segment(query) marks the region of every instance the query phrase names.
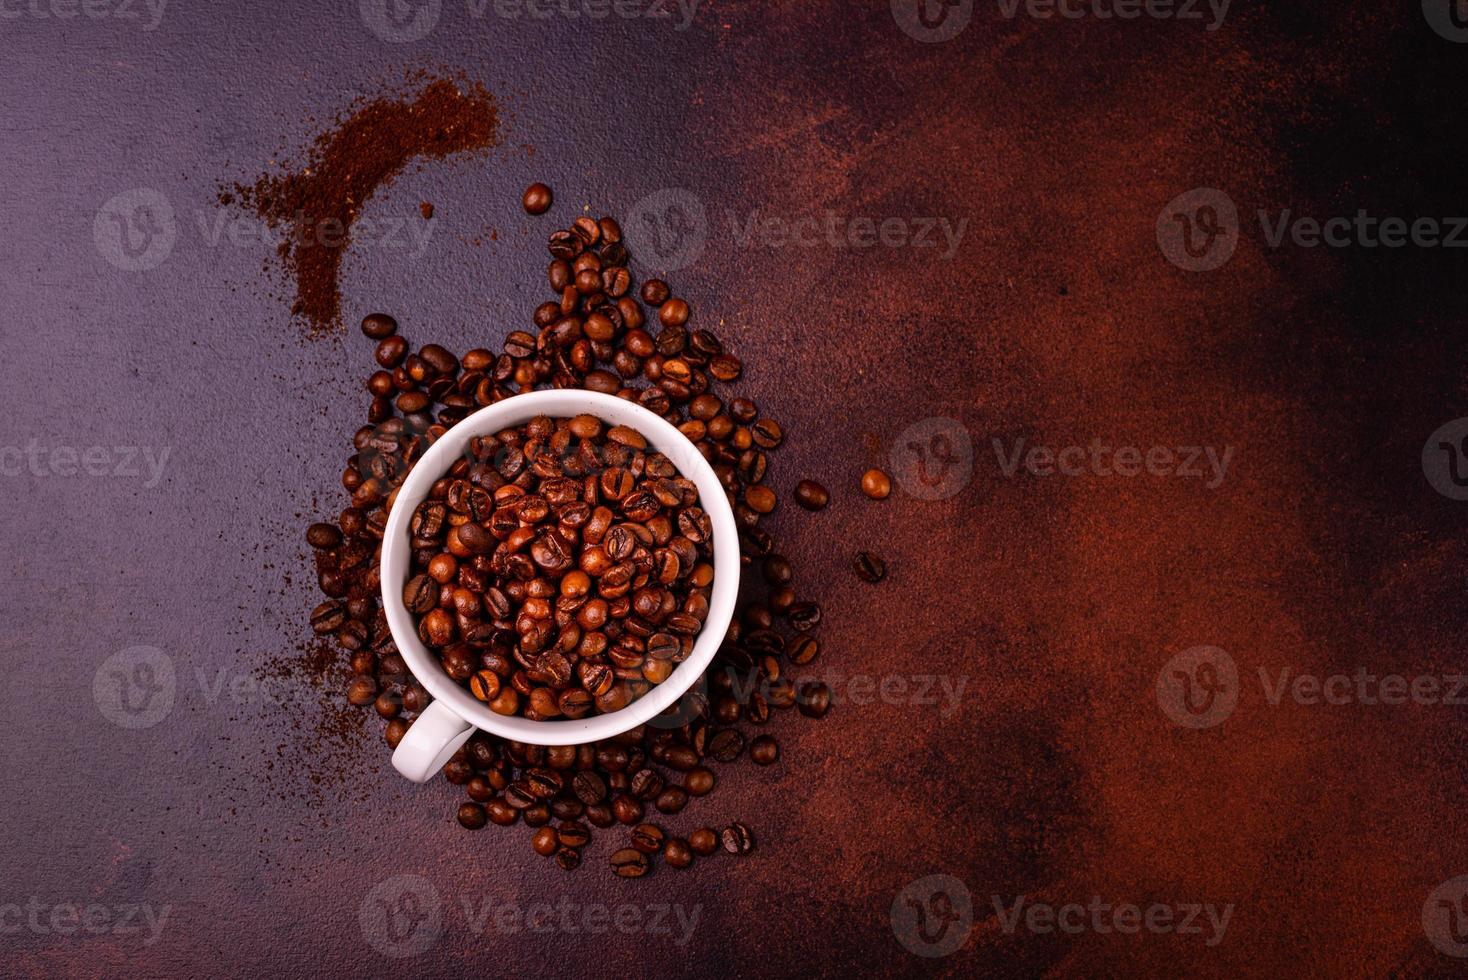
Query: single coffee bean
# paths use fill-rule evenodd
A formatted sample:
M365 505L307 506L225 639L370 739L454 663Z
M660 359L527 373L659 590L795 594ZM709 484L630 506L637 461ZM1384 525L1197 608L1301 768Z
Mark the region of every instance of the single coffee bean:
M315 523L308 528L306 538L311 547L320 550L331 550L336 548L342 543L342 534L336 525L325 523Z
M590 838L590 833L586 825L576 821L568 821L562 824L559 833L560 843L566 847L579 849L587 844Z
M812 601L799 601L790 606L786 613L787 620L795 630L809 631L819 624L821 617L821 610L818 604Z
M802 714L815 719L823 718L830 709L830 690L824 683L813 681L808 681L801 684L798 691L797 702L799 709Z
M580 852L570 847L563 847L556 852L556 863L563 871L572 871L579 867L581 860Z
M739 822L735 822L722 831L721 838L723 847L726 852L737 855L746 855L752 851L754 846L753 834L747 826Z
M586 805L590 805L601 802L606 796L607 790L605 781L595 771L587 770L577 773L573 779L573 790L578 798Z
M709 738L707 745L709 756L719 762L726 763L735 761L743 751L745 743L744 737L737 729L726 728L719 731ZM737 713L738 703L732 699L728 699Z
M713 772L703 767L697 767L687 773L684 779L684 787L688 794L694 796L704 796L713 790L716 781Z
M672 786L665 789L657 798L655 804L660 812L671 815L680 812L686 805L690 794L681 787Z
M560 846L556 831L547 825L537 830L532 839L532 848L539 854L543 856L552 856Z
M353 678L349 685L347 696L349 702L356 706L364 706L372 704L376 701L378 694L377 682L373 677L360 675Z
M696 854L703 856L709 856L716 852L719 846L719 836L710 828L700 828L689 834L688 841L690 849Z
M750 759L758 765L764 766L771 765L779 759L779 749L777 741L771 736L763 734L756 737L750 744Z
M466 802L461 804L457 812L458 822L467 829L476 830L485 827L487 817L485 808L478 803Z
M802 480L796 485L794 496L797 503L806 510L813 511L818 511L826 507L829 501L829 494L825 487L819 483L811 480Z
M819 653L819 643L811 634L802 632L794 635L787 640L785 646L785 653L790 662L797 665L804 665L813 661Z
M536 182L530 185L525 191L522 197L522 204L526 212L532 215L542 215L551 207L553 198L551 188L543 183Z
M861 489L865 495L874 500L881 500L886 498L890 495L891 489L890 477L880 469L873 468L868 470L862 475L860 483Z
M396 333L398 325L394 318L386 314L374 313L365 317L361 323L361 329L364 335L373 340L382 340Z
M886 575L886 569L885 562L877 555L871 552L863 551L857 554L854 561L854 565L857 575L866 582L874 584L881 581Z
M390 369L399 365L407 355L409 346L405 339L397 335L393 335L382 339L375 350L375 358L382 367Z
M776 554L766 556L761 565L761 570L766 581L771 585L780 586L788 584L793 579L793 572L790 562L784 556Z
M314 632L321 635L333 633L340 629L346 621L346 613L341 604L334 601L329 601L316 606L311 615L311 624Z
M775 509L777 502L777 496L772 490L762 485L754 485L746 488L744 496L745 502L751 510L758 514L769 514Z
M646 280L641 288L641 299L650 306L659 306L668 300L670 293L669 287L663 280L654 278Z
M680 838L670 838L666 843L663 850L664 861L668 866L679 869L685 868L691 865L693 861L693 853L687 841Z
M646 874L649 869L648 856L633 848L624 848L613 853L611 857L611 867L616 875L629 878L640 877Z
M662 848L665 837L664 832L654 824L644 823L633 829L631 836L631 844L638 851L648 854L655 854Z

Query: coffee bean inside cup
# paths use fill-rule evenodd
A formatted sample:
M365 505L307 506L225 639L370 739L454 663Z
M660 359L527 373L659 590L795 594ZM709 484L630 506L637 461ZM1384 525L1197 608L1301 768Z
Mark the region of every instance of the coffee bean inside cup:
M712 518L701 508L697 486L635 430L583 414L573 418L536 417L526 424L474 439L415 510L411 522L412 558L402 600L416 619L420 639L440 658L446 672L497 713L544 720L618 711L667 678L690 655L709 610L713 577Z

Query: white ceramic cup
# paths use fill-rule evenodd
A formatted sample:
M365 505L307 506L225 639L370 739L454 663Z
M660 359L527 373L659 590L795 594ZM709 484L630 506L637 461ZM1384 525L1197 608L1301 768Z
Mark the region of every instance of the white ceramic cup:
M570 745L607 739L650 721L670 707L701 678L724 640L736 600L740 567L736 524L726 493L709 463L688 439L665 420L637 404L614 396L582 390L560 389L523 393L483 408L453 426L426 451L399 488L384 531L381 562L382 602L393 638L411 673L436 699L415 720L393 754L393 764L402 774L419 783L432 777L477 728L519 742L544 745ZM701 506L710 517L714 536L714 576L708 614L690 655L666 680L620 710L576 720L537 721L497 714L444 672L439 661L420 641L414 619L403 603L403 591L411 557L408 527L413 514L435 483L466 450L470 439L526 423L536 416L567 418L582 414L593 414L609 424L633 427L697 486Z

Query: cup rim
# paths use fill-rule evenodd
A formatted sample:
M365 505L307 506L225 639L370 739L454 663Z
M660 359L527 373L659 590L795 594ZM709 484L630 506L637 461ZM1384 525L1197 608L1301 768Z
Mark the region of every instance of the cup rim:
M476 728L518 742L545 745L581 744L613 737L650 721L681 698L702 678L724 640L737 598L740 568L737 528L730 503L713 468L690 440L667 421L637 403L616 396L580 389L550 389L519 394L482 408L446 430L423 454L398 489L384 530L381 561L381 595L389 629L411 675L439 700ZM565 418L588 413L612 424L627 425L640 432L654 449L668 457L680 474L696 483L703 510L710 515L714 536L714 574L708 614L689 657L665 680L622 709L575 720L538 721L496 714L445 673L438 661L421 642L402 596L411 554L408 544L408 525L414 511L473 438L525 423L537 416Z

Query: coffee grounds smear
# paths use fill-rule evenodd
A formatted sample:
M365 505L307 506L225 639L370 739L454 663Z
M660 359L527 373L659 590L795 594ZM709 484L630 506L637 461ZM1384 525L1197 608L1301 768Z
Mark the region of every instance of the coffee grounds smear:
M222 206L236 203L259 216L282 239L277 252L285 273L296 282L292 311L314 332L330 332L340 325L339 274L343 253L350 244L352 224L377 189L389 183L412 162L486 150L499 142L500 113L495 99L481 84L460 79L436 78L412 95L376 98L358 106L315 140L303 165L293 172L263 175L249 186L237 184L219 193Z

